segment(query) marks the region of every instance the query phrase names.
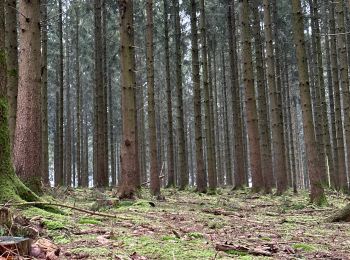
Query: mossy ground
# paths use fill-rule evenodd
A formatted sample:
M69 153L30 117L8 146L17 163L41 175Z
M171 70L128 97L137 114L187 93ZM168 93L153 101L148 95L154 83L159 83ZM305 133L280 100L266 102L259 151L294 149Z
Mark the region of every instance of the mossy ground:
M116 207L99 209L104 212L117 215L116 219L104 218L64 209L61 215L34 208L23 209L24 215L33 218L37 216L42 220L47 231L47 236L61 247L63 254L62 259L73 259L77 257L81 259L133 259L155 259L175 259L179 260L196 259L272 259L265 256L257 256L251 253L238 250L232 250L228 252L216 252L215 244L228 242L233 245L244 246L252 249L273 246L278 249L273 254L273 259L308 259L337 257L341 259L349 259L350 255L349 224L339 223L335 224L325 223L324 219L335 210L344 206L349 198L335 193L328 193L329 206L325 207L316 207L308 203L308 195L305 191L295 195L288 193L281 197L251 194L249 190L237 191L221 190L219 195L196 194L190 191L178 191L174 189L162 190L167 200L160 202L154 200L148 195L148 191L142 190L142 200L121 202ZM96 199L96 190L72 190L67 197L62 196L62 202L84 208L89 209ZM108 191L97 196L112 197L114 192ZM134 258L138 256L145 258Z

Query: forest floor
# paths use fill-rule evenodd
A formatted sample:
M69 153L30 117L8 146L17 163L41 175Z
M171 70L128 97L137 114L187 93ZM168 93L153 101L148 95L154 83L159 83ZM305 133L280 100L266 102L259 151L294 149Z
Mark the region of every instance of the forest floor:
M163 190L165 201L152 200L147 191L143 189L140 200L116 202L114 206L100 208L99 212L116 214L116 218L106 218L66 209L60 214L51 213L34 207L23 209L19 212L34 221L43 223L44 228L40 235L48 238L61 248L61 259L175 259L179 260L196 259L350 259L350 223L326 223L324 219L349 202L349 198L335 193L328 193L329 206L320 208L308 204L308 196L306 192L300 192L297 196L290 193L280 197L251 194L249 190L232 192L228 190L220 190L217 195L199 194L187 191L181 192L174 189ZM114 191L102 192L90 189L86 190L77 190L54 190L46 199L65 204L83 208L97 210L96 200L113 198Z

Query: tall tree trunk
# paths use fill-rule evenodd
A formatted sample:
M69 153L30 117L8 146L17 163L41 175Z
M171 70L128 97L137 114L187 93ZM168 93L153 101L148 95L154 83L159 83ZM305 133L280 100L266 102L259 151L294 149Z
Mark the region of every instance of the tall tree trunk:
M75 48L76 60L75 64L76 84L76 106L77 128L77 134L76 151L77 173L78 185L80 188L81 184L82 178L82 163L81 165L82 157L82 123L81 108L82 110L81 101L81 94L80 69L80 13L79 6L75 6L75 14L76 18L75 22Z
M117 181L116 160L116 148L115 143L114 122L114 116L113 112L114 108L113 96L112 85L112 78L111 72L109 68L106 68L109 70L108 77L108 103L109 110L108 108L109 116L109 135L110 141L109 139L110 145L110 152L111 174L112 184L111 182L112 187L116 186L117 185Z
M42 16L41 33L41 40L42 38L41 47L42 51L41 56L41 91L42 113L41 111L42 117L42 180L45 185L50 185L49 176L49 151L48 128L48 88L47 59L48 39L47 32L48 28L47 23L48 16L47 15L47 0L41 0L41 12ZM17 54L16 56L16 62L17 60ZM17 93L16 98L17 100Z
M237 50L236 23L235 15L234 11L235 9L234 0L229 0L228 15L228 24L229 32L228 34L229 38L230 62L230 66L231 72L230 77L232 93L232 106L234 121L234 167L235 181L234 185L235 189L239 189L245 186L246 171L245 173L245 161L244 136L241 103L241 97L239 80L238 67Z
M315 131L312 116L311 97L309 83L309 75L307 65L307 60L305 46L303 15L300 0L292 0L293 31L294 42L296 46L297 62L298 66L300 90L302 106L303 125L307 156L307 164L310 181L311 190L310 197L311 202L319 205L324 204L326 200L321 181L321 175L320 170L318 167L318 160L317 147L314 133Z
M264 16L266 49L267 67L268 85L271 107L271 111L272 139L274 155L274 161L273 165L277 181L277 194L281 195L282 193L286 191L288 182L287 181L286 167L285 152L285 147L283 131L282 108L281 98L279 95L279 91L277 87L275 73L275 63L273 43L272 23L271 18L271 7L269 1L264 0ZM279 73L276 69L276 73L280 74Z
M63 131L64 103L64 64L63 41L63 27L62 23L63 18L62 16L63 12L62 5L62 0L59 0L59 11L58 9L59 15L58 23L59 37L59 81L59 122L58 127L59 125L58 138L58 169L57 173L55 177L55 186L63 186L64 182L64 149L63 145L64 135Z
M335 180L335 185L336 189L340 189L340 176L346 176L346 166L345 155L343 126L343 122L341 110L341 101L340 88L338 66L337 39L335 34L336 30L335 15L335 7L332 2L330 5L330 43L331 61L332 77L333 81L332 82L334 89L334 104L336 132L336 150L338 158L338 162L336 175Z
M146 44L147 66L147 78L148 100L148 116L149 134L150 156L150 186L152 195L156 196L160 195L160 182L158 170L157 145L156 116L155 109L154 86L154 63L153 30L153 0L147 0L146 5L147 21L146 28Z
M213 149L214 149L213 145L212 134L212 127L210 109L210 97L209 84L208 57L207 44L206 29L205 6L204 0L200 0L200 31L202 48L202 69L203 73L204 103L205 118L204 119L205 123L206 143L207 165L207 170L209 185L209 190L215 190L217 185L216 174L213 155L214 155Z
M349 163L350 161L350 103L349 80L349 72L347 60L346 39L345 33L344 14L344 10L343 6L344 4L344 0L340 0L335 3L336 21L337 45L339 63L339 67L341 84L341 88L343 95L344 122L344 128L345 133L347 157L346 161ZM349 192L346 172L344 171L345 174L341 174L339 177L339 186L341 190L345 192Z
M226 183L228 186L232 186L233 184L232 164L231 159L230 136L229 125L228 117L229 119L228 110L228 89L226 79L226 73L225 60L224 51L222 51L222 74L223 86L224 112L223 119L224 117L224 134L225 152L226 156L225 160L226 164Z
M241 38L243 46L243 79L245 90L245 95L247 123L247 132L249 140L250 166L251 171L252 175L252 188L255 193L263 189L263 178L261 168L261 158L260 153L259 134L258 121L256 101L255 97L254 80L252 59L251 36L249 26L249 9L248 0L242 0L240 9L241 15L241 30L242 28Z
M196 160L196 167L197 171L196 178L197 192L207 192L207 185L206 181L204 161L203 154L202 119L201 99L200 78L199 50L198 49L198 37L197 14L196 0L191 0L191 35L192 57L192 77L194 96L194 107L195 129L195 138Z
M179 0L173 0L174 11L175 25L175 64L176 85L177 105L177 114L176 112L177 120L178 156L178 172L180 179L179 186L180 190L185 189L188 185L189 178L188 173L188 163L186 157L186 142L185 138L184 115L183 93L182 72L182 64L181 41L181 30L180 13Z
M41 64L40 57L41 59L40 29L38 25L40 22L40 5L39 0L35 0L30 2L22 1L19 6L19 12L22 14L19 18L20 25L19 44L20 53L19 54L19 77L18 100L18 114L16 122L16 130L14 148L14 164L17 175L35 192L41 192L41 172L42 158L41 109Z
M5 23L4 6L5 2L4 0L0 0L0 136L1 134L0 143L0 201L3 202L22 200L32 201L38 198L27 188L23 185L15 174L11 160L11 151L10 134L8 120L8 106L6 85L7 79L6 59L5 50ZM41 141L40 137L41 133L39 131L37 136ZM38 61L36 69L40 66L39 59ZM38 153L41 154L41 150L38 146ZM40 37L37 44L40 46ZM39 10L38 5L36 10ZM21 10L23 10L22 6Z
M121 62L122 96L122 115L123 137L121 151L121 183L119 193L120 198L130 198L134 197L137 187L137 179L139 175L136 156L137 156L136 131L136 123L135 119L136 115L135 90L136 86L135 75L135 65L134 42L133 11L133 0L121 0L119 3L119 9L121 22L120 24L121 46Z
M105 94L105 90L103 72L103 56L102 27L101 20L102 8L101 1L95 0L94 5L95 31L95 88L96 94L97 116L96 129L97 133L96 148L96 166L97 170L96 175L96 187L107 187L109 182L108 177L108 171L106 161L106 156L109 154L106 154L106 119Z
M18 81L18 45L17 40L18 36L17 29L17 11L16 0L5 0L5 17L6 23L5 28L6 52L7 78L7 94L9 105L9 120L10 138L11 146L13 148L16 123L17 103Z
M272 159L270 139L269 122L269 115L268 117L269 108L267 102L267 98L265 82L265 76L263 58L263 43L261 34L259 7L262 1L258 0L254 0L254 3L252 3L252 9L254 20L254 24L253 29L255 40L256 71L257 84L258 98L259 131L260 137L261 161L262 174L264 179L264 193L272 193L273 181L273 176Z
M330 188L336 188L336 177L338 173L339 162L338 158L337 147L336 124L335 115L335 107L334 90L332 70L331 53L331 48L330 37L332 36L327 35L330 31L330 26L329 17L330 11L329 7L330 5L329 0L327 0L324 6L323 5L323 10L322 14L325 18L325 22L324 33L326 34L325 39L326 56L327 72L327 85L329 97L330 117L331 141L332 145L333 157L333 162L334 168L333 172L330 172ZM336 43L333 44L336 46Z
M164 30L165 42L164 42L166 71L166 81L167 103L167 112L168 144L167 148L168 162L168 182L166 186L171 187L175 185L174 164L174 152L173 129L173 125L172 102L171 82L170 69L170 60L169 39L168 16L169 13L167 0L163 0L164 8Z
M66 116L65 139L65 159L66 157L65 164L65 180L64 184L68 187L71 187L72 181L72 125L71 105L71 101L70 97L71 95L70 76L70 41L69 36L68 29L67 27L66 52ZM66 20L68 21L68 13L66 16Z

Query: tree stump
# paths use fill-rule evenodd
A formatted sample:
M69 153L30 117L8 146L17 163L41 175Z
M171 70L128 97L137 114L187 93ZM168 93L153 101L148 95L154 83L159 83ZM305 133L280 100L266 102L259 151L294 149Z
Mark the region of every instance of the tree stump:
M31 245L32 241L30 239L21 237L16 237L2 236L4 237L0 237L0 255L5 256L3 257L16 256L29 256L30 254Z
M12 223L12 215L9 209L7 208L0 208L0 226L6 227L10 227Z
M333 215L326 219L328 220L325 221L330 222L350 222L350 204L349 204L342 209L337 212Z

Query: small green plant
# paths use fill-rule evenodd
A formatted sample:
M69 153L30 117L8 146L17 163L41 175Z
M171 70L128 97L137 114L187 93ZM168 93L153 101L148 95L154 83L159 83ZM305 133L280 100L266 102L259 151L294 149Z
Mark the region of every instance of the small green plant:
M303 243L296 243L298 244L294 244L292 247L297 250L302 250L306 252L312 252L316 250L316 248L312 245L307 244Z
M92 218L82 218L79 220L79 224L91 224L95 225L102 224L102 222L96 219Z
M204 237L203 234L196 232L190 232L192 233L188 233L188 237L196 239L202 239Z

